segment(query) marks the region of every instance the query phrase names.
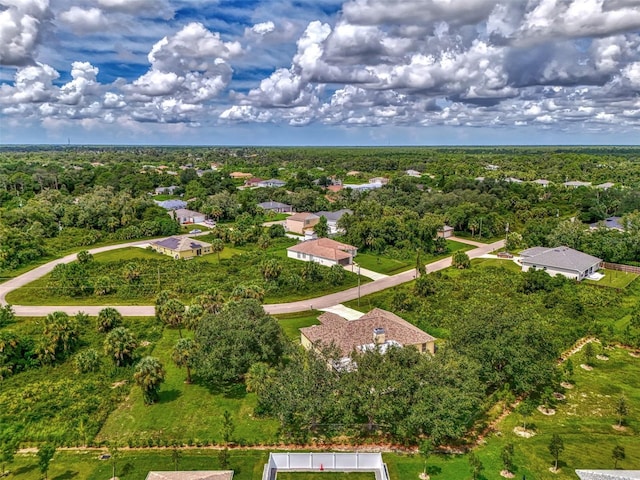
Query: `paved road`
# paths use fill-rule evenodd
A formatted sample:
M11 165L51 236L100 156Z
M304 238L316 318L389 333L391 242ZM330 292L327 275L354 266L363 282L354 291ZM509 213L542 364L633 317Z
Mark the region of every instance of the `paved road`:
M327 308L354 299L408 282L415 278L415 271L411 270L390 276L343 291L311 299L289 303L264 305L265 310L271 314L300 312L313 309ZM0 285L0 304L6 304L5 296L11 291L21 287L43 276L53 270L56 265L63 263L69 263L76 259L76 254L71 254L43 265L23 274ZM55 311L63 311L71 315L81 311L90 315L97 315L105 306L31 306L13 305L16 316L44 316ZM455 240L472 245L481 245L476 248L467 252L470 258L477 258L485 254L503 247L504 239L490 244L480 244L464 239L455 238ZM155 310L153 306L124 306L112 305L124 316L155 316ZM88 251L93 254L149 243L146 240L96 248ZM427 273L444 269L451 265L451 256L426 265Z

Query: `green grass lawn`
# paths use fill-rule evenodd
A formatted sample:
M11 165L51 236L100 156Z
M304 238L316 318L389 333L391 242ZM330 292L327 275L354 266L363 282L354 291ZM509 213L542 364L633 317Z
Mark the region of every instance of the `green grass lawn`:
M504 268L511 271L516 272L521 272L521 267L511 260L509 259L480 258L476 258L471 260L472 267L478 266L487 267L493 267Z
M314 325L318 325L320 323L317 319L319 315L324 312L314 310L313 311L289 314L276 315L273 317L277 318L286 336L293 341L299 343L300 341L300 333L298 329Z
M415 261L395 259L376 254L364 253L358 253L355 260L361 267L382 274L391 275L415 268Z
M467 232L456 231L454 235L455 236L460 238L472 240L481 243L489 244L504 239L504 236L488 237L479 237L477 234L474 236Z
M583 281L587 284L598 285L621 289L625 288L640 276L640 275L636 274L606 269L602 269L598 272L606 275L601 280L597 281L586 279Z
M186 375L185 370L177 368L171 360L171 351L178 338L178 331L165 329L161 340L155 345L153 356L159 358L168 373L160 391L160 402L150 406L144 405L140 388L133 386L127 398L109 417L98 435L98 440L104 440L118 438L125 440L134 439L145 442L150 438L181 441L188 445L189 439L193 444L204 443L221 443L223 414L225 410L231 412L235 427L233 438L237 443L271 443L275 441L277 426L276 420L254 418L253 412L257 400L255 394L247 393L243 385L237 385L222 390L211 388L196 381L190 385L184 383Z

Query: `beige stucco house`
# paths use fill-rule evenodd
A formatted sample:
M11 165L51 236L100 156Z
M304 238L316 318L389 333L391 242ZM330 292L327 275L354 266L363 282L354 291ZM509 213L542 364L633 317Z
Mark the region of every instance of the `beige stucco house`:
M303 261L314 262L330 267L337 264L344 266L353 264L353 259L357 254L357 247L339 242L328 238L319 238L317 239L305 241L291 247L287 248L287 257Z
M302 235L305 233L305 230L313 229L313 228L319 221L320 217L312 213L308 212L300 212L291 216L286 219L286 228L288 231Z
M179 259L187 259L213 253L210 243L192 239L187 237L170 237L165 239L153 242L150 244L151 248L160 253L171 256L172 258Z

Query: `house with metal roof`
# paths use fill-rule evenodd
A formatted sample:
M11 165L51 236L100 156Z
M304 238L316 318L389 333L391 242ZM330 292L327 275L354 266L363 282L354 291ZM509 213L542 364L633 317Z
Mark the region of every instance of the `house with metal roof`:
M580 281L599 270L602 260L598 258L565 246L555 247L556 248L538 247L533 247L525 250L520 253L520 262L522 266L522 270L526 272L530 269L538 269L545 270L550 276L560 275Z
M210 243L186 237L171 237L153 242L150 245L152 249L160 253L171 256L172 258L179 259L188 259L213 253Z
M313 240L305 241L291 247L287 248L287 257L303 261L320 263L325 266L332 266L337 264L343 266L353 264L353 259L357 253L357 247L339 242L328 238L320 238Z
M568 181L563 183L564 186L568 188L589 187L593 185L592 184L591 182L575 181Z

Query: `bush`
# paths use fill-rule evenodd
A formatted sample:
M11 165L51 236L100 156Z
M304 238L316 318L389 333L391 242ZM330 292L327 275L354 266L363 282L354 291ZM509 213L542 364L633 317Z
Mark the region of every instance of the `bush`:
M100 357L98 352L94 349L88 349L77 354L74 360L75 368L77 373L84 373L93 372L98 370L100 366Z

